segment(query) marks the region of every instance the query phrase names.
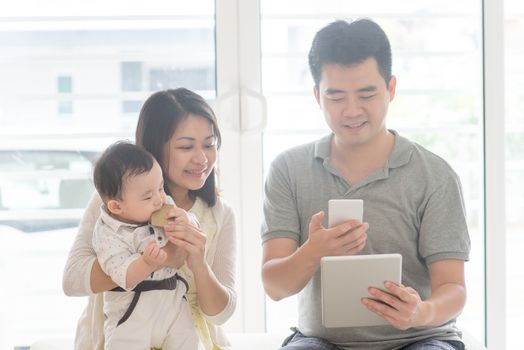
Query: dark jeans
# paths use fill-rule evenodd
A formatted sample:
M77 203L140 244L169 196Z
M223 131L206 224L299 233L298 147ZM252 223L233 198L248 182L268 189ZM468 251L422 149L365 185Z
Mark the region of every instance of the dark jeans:
M340 348L324 339L313 337L307 337L297 331L285 339L280 350L341 350ZM402 350L465 350L464 343L457 341L444 341L432 339L425 339L427 340L422 340L402 348Z

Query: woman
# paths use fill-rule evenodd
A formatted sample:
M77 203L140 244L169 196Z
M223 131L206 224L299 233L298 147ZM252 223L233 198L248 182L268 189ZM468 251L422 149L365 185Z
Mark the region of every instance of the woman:
M200 223L199 229L191 225L179 226L170 223L164 227L171 242L167 250L172 265L176 265L181 255L187 254L186 263L182 269L191 287L187 296L191 305L197 331L206 350L228 349L230 345L220 325L230 318L236 306L236 294L234 290L236 249L235 219L233 211L218 195L215 183L215 169L217 153L221 140L220 134L214 113L202 97L184 88L156 92L147 99L141 110L136 131L136 143L152 153L161 166L164 174L165 192L173 198L178 207L194 214ZM69 255L63 277L63 288L66 295L73 296L90 295L88 305L78 324L75 345L75 349L103 349L103 331L102 292L113 288L117 285L102 271L96 259L91 242L93 229L100 212L101 199L96 193L88 205L80 224L79 231ZM176 216L176 208L168 215Z

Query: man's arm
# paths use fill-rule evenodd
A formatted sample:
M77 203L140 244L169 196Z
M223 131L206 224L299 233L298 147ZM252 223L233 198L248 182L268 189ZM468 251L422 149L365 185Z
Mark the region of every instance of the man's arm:
M460 260L443 260L432 263L429 267L429 271L431 283L432 291L431 295L426 302L428 305L427 319L424 325L431 326L438 326L458 316L463 310L466 300L467 294L465 282L464 265L464 261Z
M265 242L263 245L263 255L262 278L265 291L270 298L276 301L295 294L302 290L313 275L318 267L320 259L312 258L305 245L297 250L297 244L294 240L286 238L277 238Z
M311 278L318 268L322 257L332 255L353 255L359 252L364 247L367 237L366 231L368 227L367 223L362 224L356 220L351 220L330 229L323 228L321 224L324 215L323 211L312 216L309 227L309 238L301 247L297 248L297 242L288 238L277 238L266 241L263 246L262 277L264 288L269 297L276 301L295 294L301 291Z
M369 309L385 319L394 327L400 329L422 326L432 327L441 325L458 316L462 311L466 301L466 290L464 274L464 260L446 260L436 261L429 266L429 273L432 291L428 300L422 301L418 293L410 287L399 285L389 282L384 284L390 295L375 288L370 288L370 294L375 298L379 299L382 303L366 298L362 301Z

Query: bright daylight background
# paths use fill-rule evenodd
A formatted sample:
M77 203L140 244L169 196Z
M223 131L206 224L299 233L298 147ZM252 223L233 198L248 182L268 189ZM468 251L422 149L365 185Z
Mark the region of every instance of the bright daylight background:
M0 258L0 349L25 349L38 338L73 337L76 322L87 300L63 296L61 286L63 266L76 232L78 221L93 189L91 181L92 164L98 152L117 139L132 139L139 109L147 96L159 89L182 86L195 90L214 104L222 77L230 72L219 71L218 57L228 56L223 46L216 45L216 37L234 46L238 38L221 37L220 16L234 14L249 1L201 0L186 2L155 0L133 4L121 0L65 1L18 0L0 2L0 246L4 248ZM448 160L462 179L472 245L471 261L467 264L468 304L458 323L481 341L485 337L484 205L482 0L397 1L259 0L260 47L250 55L261 63L254 74L260 77L260 90L267 104L267 122L249 132L246 137L261 140L255 151L263 155L257 166L263 176L273 158L285 148L313 140L328 132L314 99L306 57L314 32L336 18L372 17L386 30L393 47L393 72L398 78L397 94L389 113L388 125ZM520 350L519 326L524 324L524 274L517 259L524 248L524 90L522 83L524 76L524 6L517 0L505 0L506 109L505 114L506 137L507 349ZM296 323L295 297L276 303L260 296L261 307L252 312L248 286L259 284L259 271L246 271L244 266L259 266L260 246L258 238L259 220L252 220L233 199L245 229L239 232L242 250L239 260L239 309L227 326L230 331L284 331ZM222 174L244 165L236 147L225 145L221 153ZM260 198L262 182L256 186L224 189L224 198ZM218 115L225 135L237 132L223 113ZM266 319L261 329L254 320Z

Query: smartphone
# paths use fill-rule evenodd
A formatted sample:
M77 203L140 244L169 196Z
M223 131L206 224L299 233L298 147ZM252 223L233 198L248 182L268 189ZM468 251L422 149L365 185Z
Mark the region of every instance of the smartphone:
M340 224L348 220L355 219L361 221L363 220L363 199L333 199L328 201L328 227L332 227Z

